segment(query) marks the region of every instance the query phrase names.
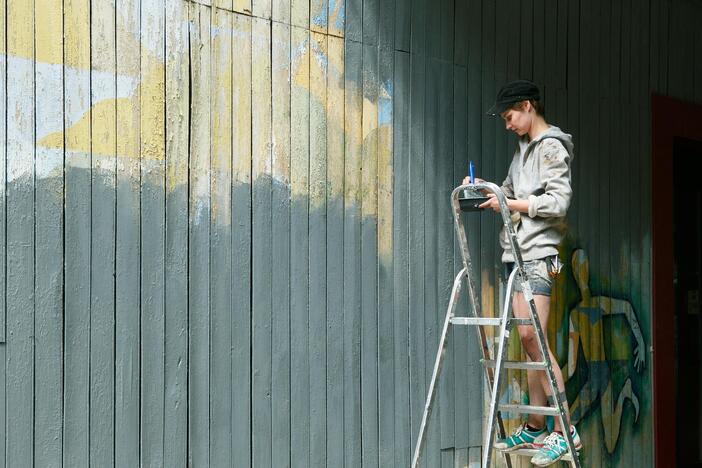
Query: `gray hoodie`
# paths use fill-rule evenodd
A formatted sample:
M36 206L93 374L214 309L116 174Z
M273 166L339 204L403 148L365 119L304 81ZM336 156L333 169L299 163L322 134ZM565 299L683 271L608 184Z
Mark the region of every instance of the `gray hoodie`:
M566 226L565 216L572 197L570 164L574 156L571 135L565 133L555 126L551 127L530 142L525 138L520 139L506 178L501 187L508 198L529 200L529 213L513 213L512 217L524 261L533 260L557 254L557 247L563 237ZM500 237L500 244L504 250L502 262L513 262L514 258L503 228Z

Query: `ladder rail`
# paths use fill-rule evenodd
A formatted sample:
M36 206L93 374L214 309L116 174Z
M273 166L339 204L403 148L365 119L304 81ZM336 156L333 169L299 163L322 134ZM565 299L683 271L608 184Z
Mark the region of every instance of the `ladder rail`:
M499 399L499 390L502 379L503 358L507 347L507 338L509 335L509 317L511 309L511 301L505 301L503 308L502 319L502 323L500 327L500 337L497 354L495 357L494 380L491 393L491 400L489 413L487 422L485 426L485 433L484 446L489 448L496 430L495 423L498 411L497 406ZM514 286L514 281L517 271L515 268L510 274L508 279L506 295L510 298L510 293ZM482 466L486 467L490 465L492 450L483 450L483 462Z
M458 274L455 278L449 303L441 334L439 348L434 365L424 409L421 423L419 429L418 439L415 448L411 467L416 468L420 460L421 452L426 436L426 429L429 417L430 417L434 400L436 396L436 386L441 370L443 363L443 359L446 349L447 338L450 322L454 314L461 288L462 281L462 277L465 273L465 267Z

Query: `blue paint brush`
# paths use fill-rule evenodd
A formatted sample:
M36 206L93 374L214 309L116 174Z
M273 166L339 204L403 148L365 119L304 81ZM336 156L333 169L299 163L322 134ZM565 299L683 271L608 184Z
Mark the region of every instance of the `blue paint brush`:
M474 179L475 167L473 162L472 159L469 163L469 169L470 183L473 184L474 184Z

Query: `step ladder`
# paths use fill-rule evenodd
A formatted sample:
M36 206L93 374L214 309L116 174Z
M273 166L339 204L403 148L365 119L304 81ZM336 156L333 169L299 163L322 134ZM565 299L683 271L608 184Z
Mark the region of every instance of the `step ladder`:
M505 196L500 188L493 183L483 183L462 185L454 189L451 196L455 227L459 243L463 266L455 278L448 307L441 334L439 346L412 461L412 468L418 467L426 435L427 426L436 394L436 387L442 367L450 326L476 326L487 384L490 394L490 404L485 429L481 468L489 468L491 464L493 438L496 433L501 439L506 436L501 412L551 415L560 419L561 427L566 428L565 395L557 391L557 384L550 360L547 356L545 338L538 318L531 288L524 274L522 257ZM494 193L498 201L504 226L515 260L515 267L508 279L501 317L482 317L479 299L476 293L471 261L461 212L480 211L478 205L487 200L484 192ZM545 372L553 395L554 406L541 407L526 405L498 404L502 374L505 369L541 370ZM542 359L540 362L513 362L504 360L510 332L515 325L534 326ZM529 309L530 318L516 318L511 315L511 300L515 281L519 281ZM469 306L472 317L456 317L455 312L464 280L467 286ZM570 431L565 429L564 434L568 447L568 453L561 460L568 462L574 468L580 468L580 463ZM492 354L485 330L486 326L499 327L496 356ZM523 449L504 453L507 466L511 468L511 456L533 456L537 450Z

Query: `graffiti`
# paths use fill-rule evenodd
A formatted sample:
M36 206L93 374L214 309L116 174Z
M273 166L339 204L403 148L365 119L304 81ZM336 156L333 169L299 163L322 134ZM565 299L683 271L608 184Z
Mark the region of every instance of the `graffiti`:
M629 368L627 360L621 358L632 354L629 349L621 349L630 347L631 340L607 338L605 334L605 318L618 315L624 317L635 342L633 349L633 367L639 374L645 366L645 344L636 315L629 301L603 296L592 297L589 286L589 268L587 254L579 248L573 252L572 259L573 275L580 291L581 301L569 312L568 323L568 359L563 371L568 396L576 390L577 396L573 399L569 397L572 423L577 424L589 415L599 405L607 451L611 454L616 447L619 436L623 410L626 400L630 401L635 411L635 421L638 420L640 408L639 399L633 390L631 376L626 375L623 385L616 390L615 383L612 377L612 367L619 364L624 364L618 368Z
M640 396L635 391L632 376L644 372L646 347L637 316L632 306L628 301L605 296L592 296L589 283L589 263L585 250L577 249L572 252L572 278L563 278L555 283L551 306L551 315L556 319L560 311L564 311L562 319L568 327L559 327L556 320L549 324L549 333L552 349L556 349L554 343L567 343L567 357L561 354L559 361L565 363L562 367L570 409L572 423L577 425L593 415L600 414L604 443L608 454L612 454L617 446L625 407L628 400L634 410L634 424L638 423L641 410ZM529 404L525 375L515 371L509 371L508 383L500 393L500 402L504 404ZM520 413L503 413L503 419L510 429L521 423L524 418ZM509 359L525 360L516 336L510 343ZM574 280L577 290L571 291L569 282Z

